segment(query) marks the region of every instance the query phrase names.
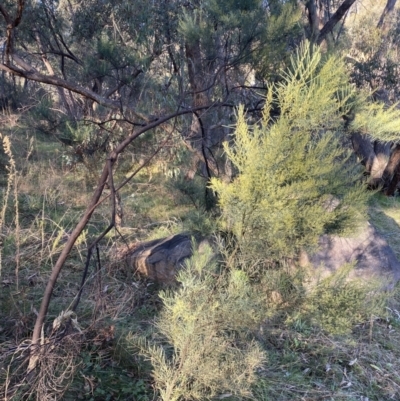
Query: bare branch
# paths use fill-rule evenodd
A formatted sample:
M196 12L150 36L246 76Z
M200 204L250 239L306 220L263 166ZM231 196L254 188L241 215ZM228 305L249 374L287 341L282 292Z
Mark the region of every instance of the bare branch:
M54 76L45 75L39 72L19 57L14 54L13 59L21 68L11 64L0 63L0 70L6 71L15 75L23 77L30 80L56 86L64 88L92 100L105 107L114 109L121 110L121 101L108 99L93 91L76 84L70 81ZM150 121L148 117L138 112L133 108L127 106L124 111L128 111L134 114L138 118L147 122Z
M53 35L55 41L62 57L68 57L75 61L77 63L81 65L82 65L82 63L70 50L66 44L60 32L56 31L56 30L53 23L56 19L53 12L49 13L48 7L44 6L44 10L48 20L50 29ZM68 55L63 52L60 45L59 41L60 39L61 43L67 51Z
M51 76L55 76L54 70L51 64L48 59L41 40L39 32L36 30L34 31L37 44L41 53L42 60L48 72ZM70 106L65 95L64 90L62 87L56 87L56 88L59 94L60 100L69 114L69 116L73 116L72 108Z
M0 12L4 17L5 20L7 24L12 24L12 21L10 16L4 6L5 5L0 4Z
M15 19L13 25L14 28L18 26L19 25L21 21L24 8L25 4L25 0L19 0L18 3L17 14Z
M125 138L109 156L101 174L96 190L94 192L87 208L83 215L68 239L53 269L46 287L34 328L32 338L32 352L29 364L28 371L32 371L36 366L37 361L36 354L37 347L39 346L40 335L56 281L67 258L78 237L86 226L97 206L110 196L109 195L100 200L105 185L109 176L110 166L112 167L116 161L120 153L133 141L138 137L148 131L172 119L181 115L192 113L196 110L208 108L218 104L213 105L204 106L194 109L182 110L158 119L148 124L144 127L138 130L134 130L127 138ZM132 175L115 190L117 191L128 182ZM107 230L111 229L109 225Z
M324 26L321 30L318 36L317 40L317 44L321 44L326 37L329 32L331 32L336 25L344 16L353 4L354 4L356 0L345 0L329 20Z

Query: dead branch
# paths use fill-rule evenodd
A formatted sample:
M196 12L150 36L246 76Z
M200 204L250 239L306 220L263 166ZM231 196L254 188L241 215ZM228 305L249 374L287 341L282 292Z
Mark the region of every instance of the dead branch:
M325 39L328 33L331 32L336 25L344 16L350 8L355 2L357 0L345 0L333 15L322 28L319 34L316 42L317 44L321 44Z

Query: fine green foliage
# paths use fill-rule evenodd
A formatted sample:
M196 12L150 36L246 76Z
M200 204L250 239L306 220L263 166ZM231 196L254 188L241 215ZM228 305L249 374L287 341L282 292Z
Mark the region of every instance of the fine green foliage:
M286 50L290 45L288 42L288 38L300 40L303 34L301 27L301 8L294 1L282 3L274 1L270 3L271 10L261 42L259 58L259 62L256 60L258 74L256 75L260 79L277 79L280 69L284 65L288 65L290 58Z
M230 0L210 0L203 3L201 7L190 12L184 11L179 20L179 31L186 40L192 43L200 39L205 46L206 51L215 51L212 47L212 43L216 37L216 32L226 36L229 32L233 38L237 35L241 36L235 46L230 46L230 57L235 56L238 51L247 53L245 41L253 41L260 33L263 29L263 24L265 21L265 13L262 12L262 6L260 0L248 0L239 2Z
M246 254L273 261L295 256L301 248L311 248L316 245L319 236L324 233L343 233L355 228L365 211L368 196L361 181L357 167L350 162L348 153L341 142L341 135L344 129L343 115L354 105L352 88L348 86L343 62L338 57L330 57L324 61L320 53L306 45L301 48L292 60L293 68L285 74L281 83L271 88L267 97L262 121L258 124L249 125L246 121L243 109L239 109L237 125L232 146L225 144L226 154L236 167L239 173L236 179L228 184L216 179L211 182L212 189L218 193L224 227L235 235L242 251ZM271 110L279 108L279 117L271 119Z
M389 142L391 141L399 143L400 139L400 110L397 103L388 108L382 103L368 103L366 102L358 111L350 126L351 130L365 133L370 135L374 140L378 140L384 142Z
M244 397L251 396L250 388L256 379L256 369L260 367L264 360L264 354L256 342L249 337L249 331L256 328L259 323L262 312L260 296L253 291L246 274L241 271L232 269L229 273L217 274L215 263L211 262L212 250L208 246L200 253L196 253L183 271L179 273L180 289L175 292L162 291L161 295L164 305L164 309L157 323L157 330L161 336L158 344L151 344L131 336L135 344L139 343L144 353L151 360L155 385L164 401L173 401L187 399L197 400L208 399L225 394Z
M389 294L382 292L382 281L378 279L363 280L358 278L351 277L354 268L354 264L347 264L331 274L327 276L319 278L317 282L312 277L315 272L308 276L311 281L310 288L303 300L302 307L298 308L296 312L290 315L287 322L298 326L298 321L305 322L311 327L318 327L330 334L337 335L349 334L356 324L364 323L375 316L385 316L385 307Z
M361 323L367 321L372 316L383 316L385 301L387 298L387 294L382 293L382 282L371 280L367 282L360 280L349 279L349 275L354 266L350 265L345 265L332 275L320 281L317 286L313 289L310 299L309 305L313 318L319 326L328 332L334 334L342 334L350 332L355 324Z

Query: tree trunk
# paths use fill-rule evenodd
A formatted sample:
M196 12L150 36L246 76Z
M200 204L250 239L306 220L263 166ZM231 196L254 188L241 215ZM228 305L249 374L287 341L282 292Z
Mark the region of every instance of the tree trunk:
M373 188L377 188L383 184L383 175L386 168L388 164L388 160L390 159L390 143L383 143L375 140L374 145L374 152L375 156L374 156L371 168L369 185Z
M361 162L365 167L365 171L370 177L368 184L372 188L377 188L382 185L382 186L387 187L393 175L394 170L397 165L397 159L393 152L390 157L390 144L376 141L373 144L368 137L359 133L354 133L351 137L353 148L356 154L361 158ZM399 154L399 163L400 161L400 152Z
M340 6L337 10L324 26L321 30L316 41L318 43L316 44L321 44L325 39L328 33L332 32L337 23L343 18L350 8L355 2L357 0L345 0Z
M400 163L400 145L396 145L396 146L393 150L389 160L383 173L382 178L383 185L385 189L385 194L389 195L393 195L395 188L393 191L394 182L396 181L395 177L396 173L399 169Z
M377 28L381 29L384 31L388 30L387 29L387 16L393 13L395 5L397 1L398 0L388 0L384 10L377 25Z
M354 133L351 137L353 148L356 154L361 158L361 162L365 167L368 175L371 171L374 160L376 156L374 150L373 144L371 142L366 136L359 133Z
M308 19L311 30L311 35L312 41L316 40L319 34L320 24L320 19L317 10L316 0L308 0L306 4L306 6L308 13Z
M400 181L400 162L396 167L394 173L394 174L387 189L384 191L385 195L390 196L394 196L395 192Z
M219 176L219 169L217 163L210 150L211 146L211 141L209 137L211 124L211 116L210 111L206 110L201 112L193 114L191 126L188 134L185 139L188 147L194 153L193 158L185 177L193 179L200 163L204 174L209 181L212 175ZM188 69L189 82L192 92L193 107L201 107L210 104L209 89L210 84L206 78L212 74L207 74L207 70L202 59L200 44L199 39L191 43L186 42L185 46L186 58ZM205 200L206 208L209 209L214 205L214 197L207 185L205 192Z

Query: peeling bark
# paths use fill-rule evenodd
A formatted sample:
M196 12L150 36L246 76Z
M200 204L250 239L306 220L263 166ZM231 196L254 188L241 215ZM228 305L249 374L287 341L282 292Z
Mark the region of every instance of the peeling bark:
M400 163L400 145L395 145L397 146L393 149L389 160L382 175L382 182L385 189L385 194L390 195L390 192L393 196L395 189L393 189L396 171L399 169Z
M369 185L373 188L377 188L383 184L383 175L387 165L390 158L390 143L383 143L376 140L373 145L374 149L374 153L375 155L372 164L370 174L370 180Z

